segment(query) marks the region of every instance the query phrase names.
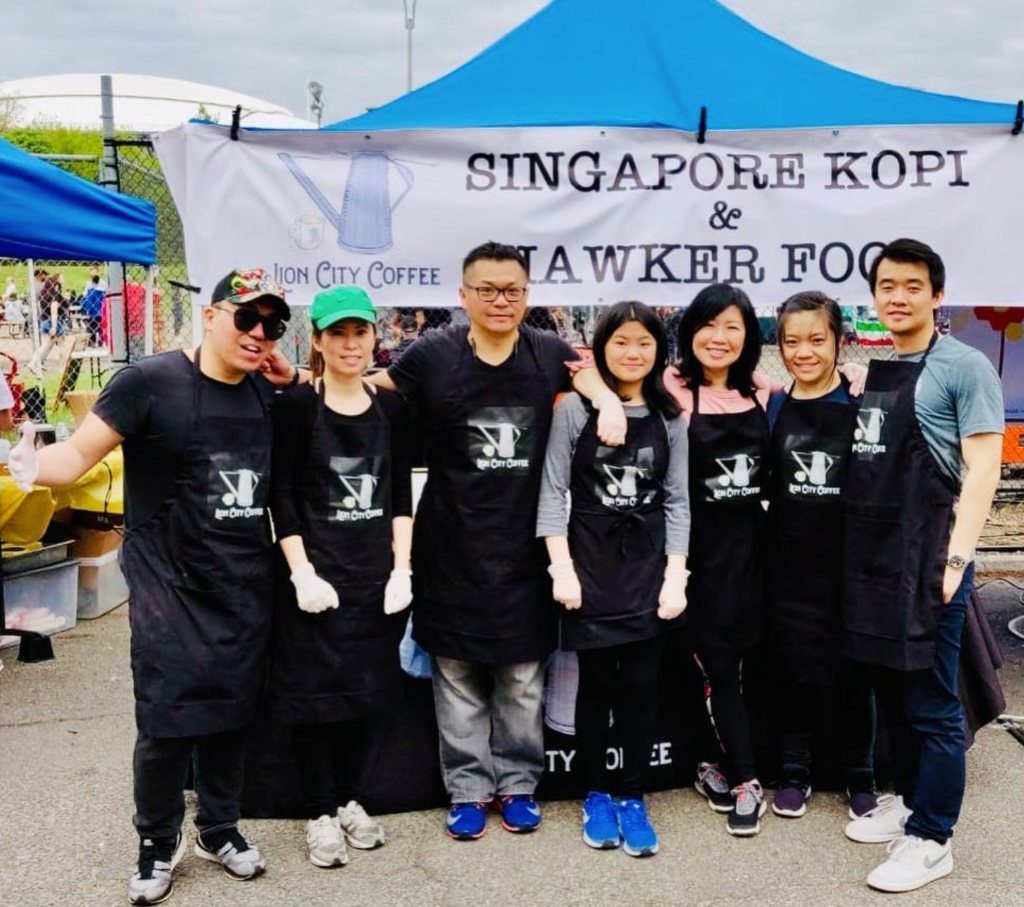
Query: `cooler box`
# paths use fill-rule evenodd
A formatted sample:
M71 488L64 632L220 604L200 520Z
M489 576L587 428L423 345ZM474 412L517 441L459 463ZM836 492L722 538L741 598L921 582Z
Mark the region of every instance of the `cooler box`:
M50 635L75 627L78 598L78 560L68 559L52 565L3 577L5 625L13 629L32 630L46 635ZM0 630L0 648L17 644L20 639L15 636L4 636Z
M77 603L77 616L81 619L92 619L103 615L125 602L128 598L128 587L118 563L118 550L114 550L96 557L90 558L83 557L79 559Z

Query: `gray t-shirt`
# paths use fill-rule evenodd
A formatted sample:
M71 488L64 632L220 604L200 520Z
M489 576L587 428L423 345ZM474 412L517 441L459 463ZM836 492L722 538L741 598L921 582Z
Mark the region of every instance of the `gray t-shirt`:
M588 421L588 412L578 394L571 393L566 395L555 410L547 446L538 507L537 537L566 536L568 531L568 506L567 493L570 486L572 458L576 442ZM688 440L685 420L681 417L666 420L669 455L663 491L666 523L666 554L688 554L690 523L688 487ZM627 418L642 418L648 415L648 406L625 406Z
M962 438L985 433L1002 433L1004 429L1004 408L1001 381L994 367L984 354L948 335L939 337L927 359L916 389L915 411L923 433L943 472L959 487L963 468L960 442ZM920 362L924 351L896 357L901 361Z

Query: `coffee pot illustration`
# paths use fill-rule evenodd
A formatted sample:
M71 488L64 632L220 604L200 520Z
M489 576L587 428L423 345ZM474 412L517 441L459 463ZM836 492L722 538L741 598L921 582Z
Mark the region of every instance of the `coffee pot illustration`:
M792 455L799 468L794 474L795 481L800 482L806 481L810 484L817 486L823 486L826 481L828 472L834 464L835 458L823 451L806 452L793 450Z
M608 477L609 481L607 488L609 494L615 496L632 497L637 495L637 477L643 475L644 471L640 468L632 465L618 466L602 465L602 469Z
M337 232L339 245L349 251L362 254L373 254L386 251L393 246L392 213L412 188L415 180L411 169L386 153L375 151L341 155L351 158L343 193L341 207L338 211L291 154L279 151L278 156L324 216ZM391 199L390 174L393 168L401 178L405 185L395 200Z
M879 408L871 408L861 409L857 416L858 428L854 432L855 440L873 444L879 443L881 435L881 428L886 416L885 411Z
M721 459L716 458L716 462L722 471L722 475L718 479L719 484L725 487L747 487L750 483L750 471L757 461L753 457L742 452L734 457Z
M235 471L219 471L220 477L229 490L220 498L225 506L252 507L254 502L254 493L260 478L259 474L249 469L242 469Z
M510 423L497 423L495 424L483 424L476 426L488 443L482 447L482 453L488 457L496 456L506 459L513 458L515 454L515 446L523 431Z

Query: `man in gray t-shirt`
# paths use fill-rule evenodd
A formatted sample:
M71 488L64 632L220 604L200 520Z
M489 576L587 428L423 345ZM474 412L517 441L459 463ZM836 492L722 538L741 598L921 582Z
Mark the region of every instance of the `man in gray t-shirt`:
M951 337L937 335L934 316L944 297L945 270L941 258L923 242L900 238L881 249L868 274L879 319L892 335L897 361L871 363L848 482L843 616L845 654L873 666L875 691L887 720L892 755L895 796L881 799L877 807L846 825L846 837L859 842L891 842L888 857L866 877L870 887L889 892L912 891L952 872L951 836L962 805L966 779L964 717L957 690L957 675L968 601L973 585L973 554L1000 476L1003 423L1002 384L984 355Z

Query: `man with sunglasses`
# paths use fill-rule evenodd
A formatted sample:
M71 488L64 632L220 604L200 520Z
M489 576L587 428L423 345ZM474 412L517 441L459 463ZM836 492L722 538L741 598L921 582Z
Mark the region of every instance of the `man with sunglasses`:
M443 776L452 802L445 828L454 839L471 840L484 835L488 807L498 809L504 829L516 833L532 832L541 822L541 812L533 796L544 762L541 704L545 660L555 646L555 613L544 545L534 534L544 454L556 395L570 389L570 362L580 357L556 335L522 325L529 297L528 263L516 247L490 242L471 251L464 260L459 296L470 324L423 334L388 371L370 379L413 400L422 419L428 476L417 514L413 540L414 638L431 656ZM577 370L572 383L598 405L608 425L598 425L605 442L622 443L626 417L617 396L605 386L595 368Z
M297 382L299 373L274 349L290 315L283 290L259 269L234 270L218 283L203 314L204 335L199 348L161 353L130 365L116 374L70 440L34 451L31 428L10 455L10 473L22 486L70 484L120 443L124 447L126 534L120 561L131 591L131 652L138 732L134 760L135 824L141 840L138 867L128 886L133 904L154 904L170 895L173 868L186 850L183 789L190 761L195 757L195 785L199 799L195 853L220 864L233 879L251 879L264 871L264 857L237 831L242 774L242 732L254 717L263 674L272 608L272 550L267 503L271 438L270 409L274 388Z

